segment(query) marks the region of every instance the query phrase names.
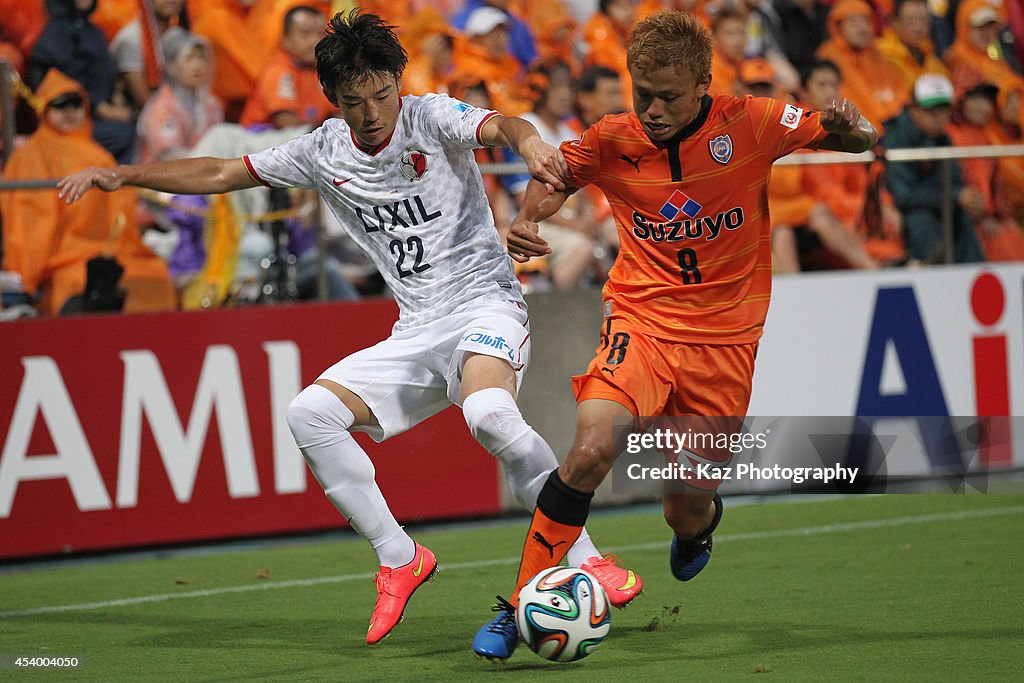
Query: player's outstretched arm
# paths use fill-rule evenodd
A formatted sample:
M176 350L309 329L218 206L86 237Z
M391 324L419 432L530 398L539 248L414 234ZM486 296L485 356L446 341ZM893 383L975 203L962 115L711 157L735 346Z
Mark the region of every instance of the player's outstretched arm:
M562 206L570 193L566 191L552 191L536 180L531 180L528 184L522 204L505 237L506 247L512 258L518 262L526 262L531 258L550 254L551 250L546 241L538 234L539 228L538 222L555 214Z
M545 185L549 192L564 191L571 182L571 178L566 161L558 149L543 142L534 126L521 118L506 116L496 116L486 122L480 134L481 140L488 146L496 147L505 146L510 148L524 159L532 177Z
M821 112L821 125L829 134L821 144L819 149L857 153L872 149L878 142L877 132L872 123L862 116L858 107L844 98L837 98Z
M256 186L258 182L249 174L242 159L220 159L208 157L202 157L140 165L120 165L113 168L90 167L61 179L57 185L59 198L69 204L80 199L92 186L111 192L126 186L134 186L178 194L218 194Z

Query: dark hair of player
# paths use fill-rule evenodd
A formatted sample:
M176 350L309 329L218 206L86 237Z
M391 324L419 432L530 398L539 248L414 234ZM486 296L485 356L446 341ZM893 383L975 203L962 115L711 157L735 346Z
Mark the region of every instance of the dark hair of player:
M670 10L663 10L648 16L636 25L627 45L627 63L630 69L645 71L667 67L682 68L690 73L698 83L711 79L712 43L710 33L697 18L690 13Z
M346 14L338 13L329 21L324 35L315 47L318 78L327 95L332 98L338 87L360 83L374 76L390 76L399 80L408 62L407 53L399 41L393 27L378 16L356 8Z
M800 82L802 87L806 88L811 77L819 70L830 70L841 80L841 72L837 65L830 60L816 60L805 66L800 71Z

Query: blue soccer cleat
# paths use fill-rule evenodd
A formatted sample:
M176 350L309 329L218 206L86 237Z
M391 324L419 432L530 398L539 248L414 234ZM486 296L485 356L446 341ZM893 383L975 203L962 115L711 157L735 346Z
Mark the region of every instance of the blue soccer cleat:
M499 602L491 608L499 614L490 622L479 629L473 640L473 650L476 655L493 661L508 659L514 651L519 639L514 607L506 600L497 595Z
M673 536L670 552L670 568L674 577L681 581L689 581L702 571L709 561L712 550L712 535L721 518L723 506L721 496L717 492L714 497L715 511L711 524L697 537L692 539L680 539L677 535Z

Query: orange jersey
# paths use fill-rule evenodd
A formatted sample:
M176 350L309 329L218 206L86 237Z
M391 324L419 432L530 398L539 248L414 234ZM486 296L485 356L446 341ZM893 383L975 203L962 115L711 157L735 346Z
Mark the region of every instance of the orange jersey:
M563 143L561 148L577 185L596 184L608 198L620 234L620 251L604 289L605 316L630 321L637 329L664 340L704 344L742 344L759 340L768 306L771 286L770 226L767 205L767 188L772 162L796 149L817 146L828 133L821 127L819 114L770 98L705 97L698 117L665 146L652 143L634 113L608 115L588 129L580 140Z

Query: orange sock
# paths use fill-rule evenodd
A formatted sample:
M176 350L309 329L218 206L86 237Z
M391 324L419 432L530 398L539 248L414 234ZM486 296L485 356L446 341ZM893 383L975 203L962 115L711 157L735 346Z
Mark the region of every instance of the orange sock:
M534 513L523 551L517 579L515 591L510 600L511 604L517 605L520 589L533 577L542 570L559 564L566 553L579 536L583 527L561 524L552 520L538 507Z
M558 470L553 470L538 496L537 504L525 542L515 589L509 602L517 606L520 589L532 578L543 569L558 565L580 534L589 512L589 505L594 493L579 491L566 485L558 475Z

